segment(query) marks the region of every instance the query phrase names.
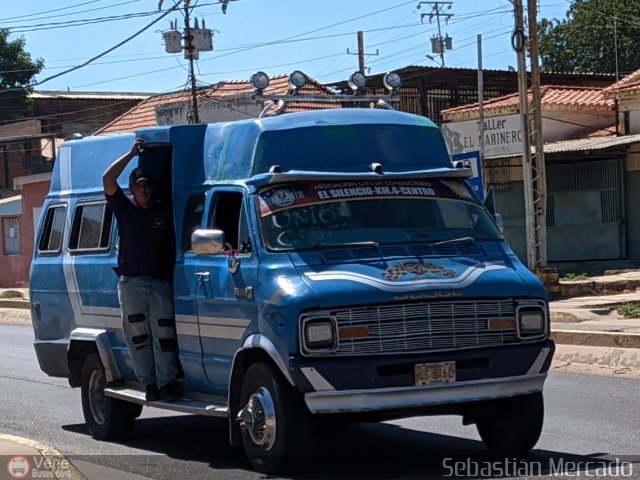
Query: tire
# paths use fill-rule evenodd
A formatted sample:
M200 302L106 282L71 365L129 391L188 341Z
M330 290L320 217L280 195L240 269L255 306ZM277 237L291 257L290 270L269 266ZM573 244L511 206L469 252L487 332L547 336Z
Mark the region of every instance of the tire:
M268 363L259 362L250 366L244 376L240 394L240 405L238 417L243 444L246 454L254 468L263 473L271 473L293 468L311 452L313 437L312 417L299 394L289 385L279 372L274 370Z
M81 388L82 406L85 422L93 438L100 440L126 438L131 431L136 417L140 415L141 409L140 405L111 398L105 396L104 391L106 384L106 378L104 368L98 355L94 353L88 356L83 365L81 379Z
M476 423L478 432L485 446L493 453L506 456L527 454L535 445L541 435L544 419L544 404L542 392L505 399L495 402L491 414L479 417Z

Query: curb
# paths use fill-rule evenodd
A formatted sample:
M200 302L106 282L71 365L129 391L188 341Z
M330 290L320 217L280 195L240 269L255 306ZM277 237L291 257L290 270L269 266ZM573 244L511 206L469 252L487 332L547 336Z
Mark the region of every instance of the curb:
M0 299L0 308L13 308L30 309L30 300L10 299Z
M563 344L600 347L619 348L629 348L640 349L640 333L618 332L584 331L580 330L553 330L550 335L550 338L559 344Z
M0 434L0 441L4 441L32 448L43 457L45 462L49 465L54 466L64 460L68 463L63 470L59 470L47 468L52 478L70 480L85 480L86 477L62 454L54 448L27 438L5 434Z

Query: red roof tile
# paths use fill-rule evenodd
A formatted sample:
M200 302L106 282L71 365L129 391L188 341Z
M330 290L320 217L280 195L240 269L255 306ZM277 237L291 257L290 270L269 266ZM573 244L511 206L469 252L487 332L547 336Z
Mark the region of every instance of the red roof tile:
M640 90L640 69L628 75L621 80L604 89L603 92L610 96L616 93L628 93Z
M567 110L612 111L614 104L613 100L607 98L603 93L603 89L592 87L548 86L542 86L541 91L542 108L548 110ZM519 94L515 93L486 101L483 105L484 112L495 114L502 110L506 113L516 113L519 109ZM444 120L450 120L473 116L479 109L479 103L475 103L447 109L441 112ZM528 97L531 102L533 93L529 92Z
M181 91L151 97L138 104L130 110L97 131L96 135L127 132L133 132L139 129L156 126L156 107L169 104L191 102L191 91ZM239 96L251 96L254 92L249 81L228 81L197 89L197 98L202 99L213 98L218 99ZM339 106L334 102L312 102L296 101L287 103L282 113L287 113L317 109L335 108ZM264 91L264 95L283 95L289 93L288 80L286 75L271 78L269 85ZM308 95L331 95L331 91L310 78L308 82L299 92L301 96Z

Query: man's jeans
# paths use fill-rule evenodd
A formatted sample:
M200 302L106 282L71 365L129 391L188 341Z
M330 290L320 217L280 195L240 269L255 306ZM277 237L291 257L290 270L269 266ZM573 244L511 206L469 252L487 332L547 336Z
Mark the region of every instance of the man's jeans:
M133 277L121 276L118 285L118 292L122 315L123 329L136 376L144 386L157 385L161 387L175 381L178 371L178 351L173 304L173 293L171 283L147 277Z

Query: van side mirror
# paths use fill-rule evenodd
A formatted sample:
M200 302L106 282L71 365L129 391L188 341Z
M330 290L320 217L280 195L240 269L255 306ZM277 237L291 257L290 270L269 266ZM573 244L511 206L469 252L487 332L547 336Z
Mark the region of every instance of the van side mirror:
M222 230L212 229L196 229L191 235L191 250L198 255L218 255L224 252L225 245L224 238L224 234Z

